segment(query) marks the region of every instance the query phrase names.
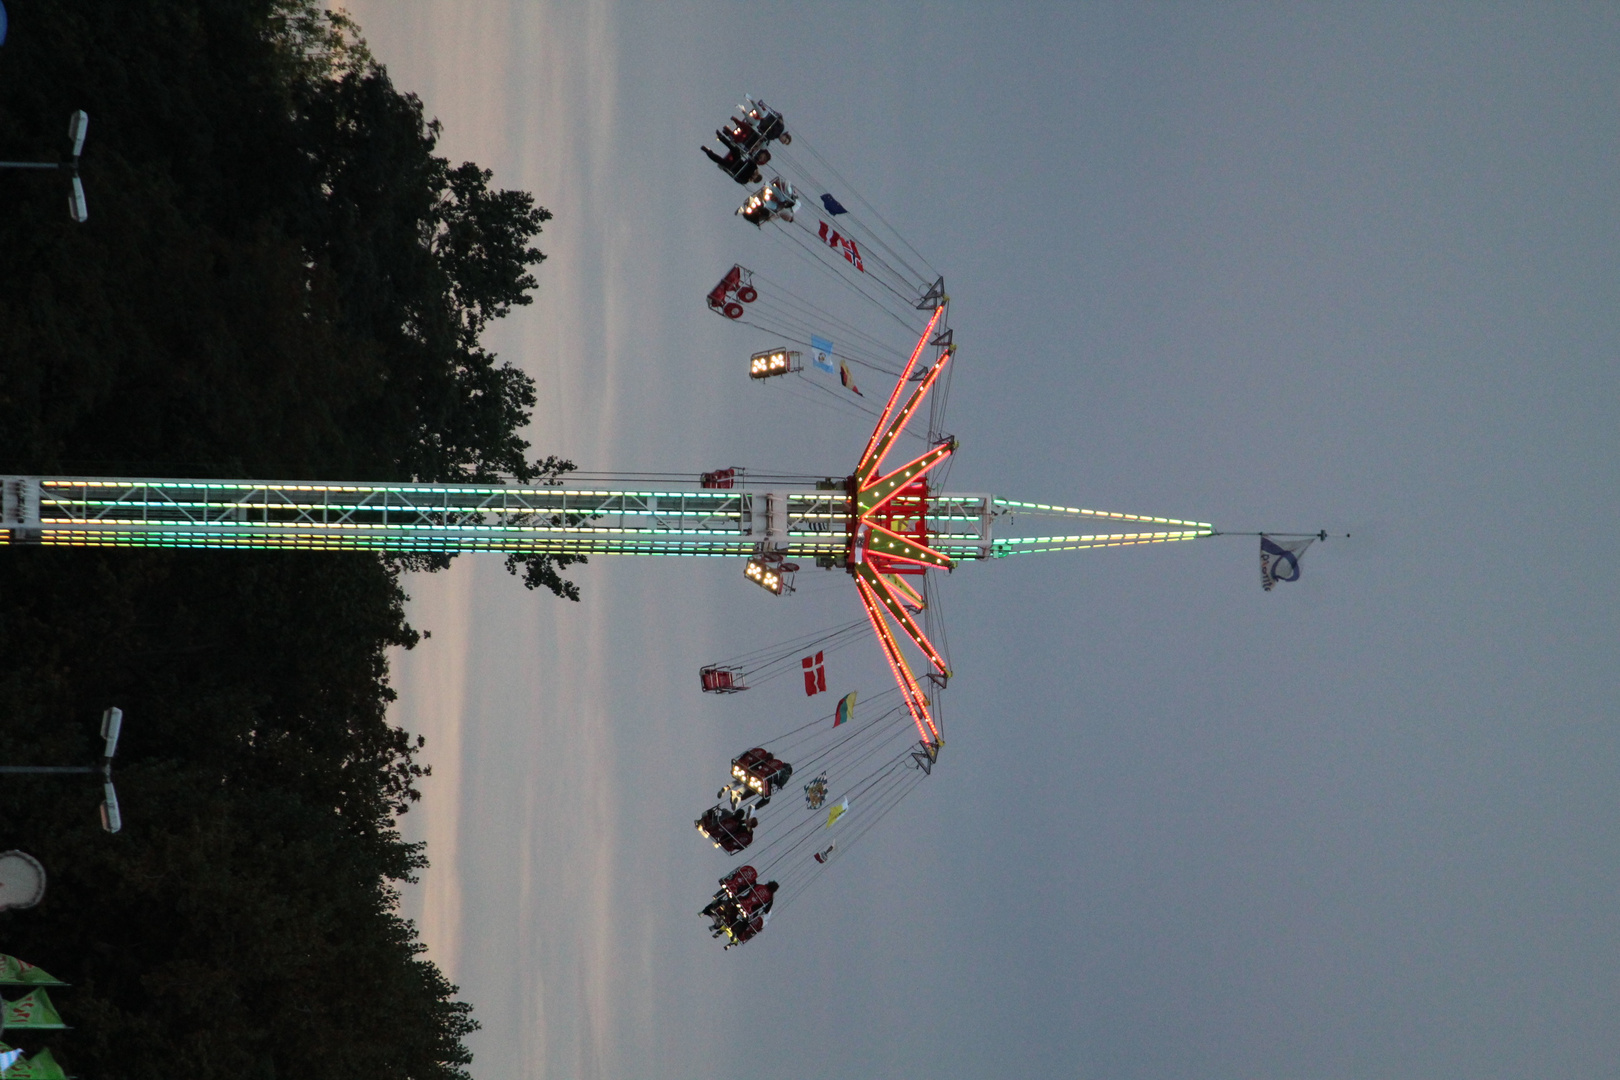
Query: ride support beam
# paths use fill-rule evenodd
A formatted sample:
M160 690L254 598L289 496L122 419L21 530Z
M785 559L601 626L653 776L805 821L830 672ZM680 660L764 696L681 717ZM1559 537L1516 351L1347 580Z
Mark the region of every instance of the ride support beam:
M856 582L867 616L873 627L896 682L902 692L902 697L923 742L939 744L940 740L939 732L930 712L930 704L904 658L880 611L880 604L870 587L862 578L857 577Z
M937 380L954 353L954 346L950 346L940 356L938 360L923 377L919 384L912 392L899 412L895 414L886 427L880 427L874 434L874 440L868 453L864 455L855 475L858 483L867 484L878 470L891 447Z
M862 488L857 496L857 511L864 518L875 512L913 481L925 474L950 456L958 447L956 440L952 439L933 448L907 464L883 477L872 481Z
M923 653L938 672L948 678L951 674L944 659L914 620L900 599L882 576L866 562L856 568L858 580L862 581L887 613Z
M927 326L917 342L896 384L860 459L856 471L857 476L875 469L872 460L881 438L888 428L902 388L909 379L919 357L927 346L945 311L945 306L942 302L936 308Z
M844 493L801 491L752 493L737 489L607 491L554 485L369 484L340 482L5 476L0 477L0 543L61 546L335 550L413 553L622 554L747 557L768 541L772 550L808 559L843 555L848 540L849 498Z

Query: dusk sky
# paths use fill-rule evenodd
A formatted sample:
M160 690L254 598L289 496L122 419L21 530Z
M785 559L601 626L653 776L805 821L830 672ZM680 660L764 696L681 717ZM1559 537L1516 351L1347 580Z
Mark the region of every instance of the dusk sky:
M859 615L847 577L808 573L801 594L776 600L746 582L735 560L598 559L576 573L582 604L528 592L491 557L410 581L412 623L434 636L394 662L398 722L427 736L434 773L406 824L433 862L405 901L437 960L477 1009L476 1078L891 1077L1587 1077L1612 1074L1620 1057L1620 663L1616 663L1620 341L1620 10L1611 5L1168 5L614 4L366 0L349 5L379 60L443 122L442 153L482 164L550 209L535 304L509 317L488 342L538 382L533 444L592 470L849 472L869 430L848 415L743 377L755 338L707 311L701 298L733 261L769 272L785 254L730 213L743 194L697 151L745 92L764 97L946 275L959 350L949 427L960 439L952 490L1214 522L1219 529L1338 532L1306 554L1302 580L1262 593L1253 536L964 565L941 583L954 667L941 763L919 789L744 948L722 953L696 913L729 866L690 826L747 740L825 711L786 684L721 699L698 693L699 664ZM883 689L875 645L840 652L834 682Z

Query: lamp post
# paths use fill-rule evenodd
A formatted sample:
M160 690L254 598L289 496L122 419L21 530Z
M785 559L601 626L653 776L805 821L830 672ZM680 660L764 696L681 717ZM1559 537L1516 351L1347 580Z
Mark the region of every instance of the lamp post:
M100 809L102 826L111 835L121 830L121 817L115 789L111 777L111 768L121 729L123 714L120 708L112 707L104 711L100 732L104 740L104 753L100 765L74 766L20 766L0 765L0 774L69 775L101 774L103 780L104 799Z
M68 202L70 215L75 222L83 223L88 217L86 198L80 174L80 160L85 140L89 117L85 111L77 110L70 116L69 133L71 152L68 160L59 162L26 162L0 161L0 168L8 168L30 170L68 170L71 174L71 185Z

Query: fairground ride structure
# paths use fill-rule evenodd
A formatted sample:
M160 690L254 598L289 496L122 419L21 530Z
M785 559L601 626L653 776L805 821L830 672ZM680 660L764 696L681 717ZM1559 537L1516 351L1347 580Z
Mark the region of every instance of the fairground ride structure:
M943 426L957 350L943 278L805 139L790 137L781 114L753 98L716 133L724 154L705 147L708 158L740 186L760 185L733 214L803 267L814 289L860 299L855 311L832 311L788 282L733 263L706 297L707 308L730 322L770 335L768 347L749 356L749 379L822 408L877 418L848 475L764 476L733 468L672 480L669 474L558 474L537 485L22 476L0 476L0 543L68 547L347 551L387 554L634 555L738 558L749 581L778 596L792 592L802 564L849 574L862 612L839 628L706 666L700 671L704 691L731 694L802 664L808 694L827 690L822 656L872 627L895 688L865 697L858 720L852 690L832 713L761 740L731 760L730 808L717 804L694 823L727 856L747 851L752 862L728 876L703 913L715 920L713 932L739 945L762 930L780 884L791 896L870 829L931 771L944 742L940 705L951 671L934 576L964 563L1021 555L1174 542L1218 535L1208 522L1062 506L942 490L958 442ZM895 380L881 411L855 384L879 377ZM806 777L803 807L781 794L796 765ZM755 815L774 796L780 799L763 826Z
M667 484L655 490L608 490L565 483L539 486L28 476L1 476L0 543L69 547L143 547L211 549L594 555L614 554L744 558L746 577L773 593L790 591L799 560L850 574L929 762L936 758L942 739L924 683L943 686L951 670L920 621L928 572L971 562L1017 555L1181 541L1216 535L1210 523L935 491L928 479L956 451L957 441L945 435L915 458L884 471L891 451L951 358L955 347L939 328L947 306L941 298L849 476L759 491ZM1065 531L1026 531L1029 523L1067 524ZM921 655L914 666L901 641Z

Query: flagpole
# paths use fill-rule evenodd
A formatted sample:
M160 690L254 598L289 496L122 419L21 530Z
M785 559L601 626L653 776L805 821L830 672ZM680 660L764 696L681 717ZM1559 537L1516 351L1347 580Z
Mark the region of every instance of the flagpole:
M1210 536L1259 536L1282 537L1311 537L1324 542L1331 537L1325 529L1315 532L1305 533L1268 531L1260 532L1253 532L1212 530L1206 535ZM1343 538L1350 538L1351 533L1342 534ZM1331 534L1336 537L1341 534Z
M103 768L99 766L0 766L0 774L94 774L103 772Z

